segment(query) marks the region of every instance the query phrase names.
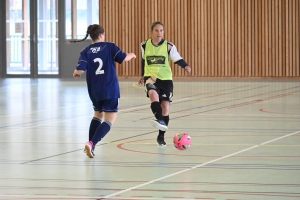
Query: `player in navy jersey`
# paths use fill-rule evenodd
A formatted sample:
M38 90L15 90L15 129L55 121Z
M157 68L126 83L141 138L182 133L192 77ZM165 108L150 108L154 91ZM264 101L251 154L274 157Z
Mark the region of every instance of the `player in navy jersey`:
M180 55L177 50L174 44L168 41L163 39L164 30L164 26L161 22L157 21L151 25L151 38L141 43L142 57L142 72L141 76L139 80L139 84L144 84L147 95L150 99L151 105L151 109L156 119L151 122L153 126L159 129L159 133L157 137L157 143L160 145L165 146L166 144L164 137L165 132L168 128L169 118L169 108L173 98L173 86L172 73L169 61L170 60L184 69L189 73L191 72L191 67L187 63Z
M116 68L115 61L120 64L124 61L129 61L137 56L133 53L125 53L115 44L111 42L105 42L105 35L104 28L96 23L87 27L86 37L81 40L73 41L71 42L80 42L85 40L90 35L93 43L81 51L77 66L73 74L73 78L79 78L86 70L86 78L88 93L94 108L94 115L89 128L89 142L86 143L85 148L86 155L92 158L94 157L94 150L95 146L110 130L117 117L118 107L120 95L120 91L118 79L116 73Z

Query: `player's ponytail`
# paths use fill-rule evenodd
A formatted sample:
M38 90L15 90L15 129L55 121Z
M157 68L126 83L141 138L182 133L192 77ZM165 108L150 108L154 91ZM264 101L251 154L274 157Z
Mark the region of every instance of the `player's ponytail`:
M98 38L100 34L104 34L104 28L101 26L97 24L92 24L94 25L89 25L86 32L86 36L83 39L79 40L71 40L69 41L73 43L85 41L89 35L90 35L90 36L93 41L97 39Z

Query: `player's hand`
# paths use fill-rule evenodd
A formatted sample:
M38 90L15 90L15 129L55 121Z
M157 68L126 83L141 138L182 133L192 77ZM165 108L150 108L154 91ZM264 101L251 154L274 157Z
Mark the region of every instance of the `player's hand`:
M186 72L191 73L191 67L190 66L186 66L185 69Z
M144 84L144 77L143 76L139 78L138 83L140 85Z
M157 78L153 76L149 77L146 81L146 84L154 84L155 83Z
M75 78L80 78L81 75L74 73L73 76Z
M74 78L80 78L82 73L82 71L76 70L74 70L73 75Z
M133 53L132 53L127 54L129 55L130 59L135 59L136 57L137 56Z

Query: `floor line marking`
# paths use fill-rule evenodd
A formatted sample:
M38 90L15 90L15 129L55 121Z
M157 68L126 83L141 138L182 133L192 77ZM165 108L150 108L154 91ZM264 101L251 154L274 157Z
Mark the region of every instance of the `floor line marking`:
M215 162L231 157L244 152L251 150L266 144L294 135L300 133L300 131L297 131L271 140L242 150L225 156L209 161L183 170L179 171L175 173L170 174L157 179L140 184L136 186L131 187L109 195L104 196L102 199L114 197L115 196L132 190L157 182L167 178L175 176L192 170L195 169L202 167Z
M82 104L70 105L57 107L56 110L58 110L66 108L81 106L89 104L89 105L93 105L90 103L80 103ZM37 113L52 110L50 109L43 109L41 110L37 110L29 112L21 113L22 117L24 115L30 115L34 113ZM20 116L20 113L16 114L2 115L0 115L0 118L6 118L18 115Z
M54 120L56 121L53 123L60 123L66 121L70 121L82 118L92 117L92 115L82 115L84 116L80 116L73 118L69 118L61 120L55 120L57 119L56 118L50 119L51 121L50 121L40 124L32 126L24 127L19 127L12 129L8 130L0 131L0 134L12 131L26 129L38 127L43 126L54 122L52 121ZM124 112L127 112L134 111L141 108L145 108L149 107L149 104L145 104L147 105L135 106L134 106L127 108L119 109L119 111L118 113L120 114ZM175 101L173 102L181 102L186 101L192 99L190 98L182 98ZM8 126L4 128L13 128L10 126ZM61 118L57 118L58 119L62 119ZM0 117L1 119L1 115Z

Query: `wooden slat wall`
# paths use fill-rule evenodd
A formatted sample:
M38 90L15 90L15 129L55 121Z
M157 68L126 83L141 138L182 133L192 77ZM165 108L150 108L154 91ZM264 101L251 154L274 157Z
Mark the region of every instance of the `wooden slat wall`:
M165 24L165 38L175 44L179 52L192 68L192 77L300 77L300 45L299 41L300 33L300 5L299 0L100 0L100 21L106 31L106 40L114 42L125 52L135 52L139 57L135 60L118 66L118 75L128 77L139 76L141 72L141 56L140 43L150 37L150 27L152 22L158 20ZM179 66L171 64L174 77L185 77L186 73Z

